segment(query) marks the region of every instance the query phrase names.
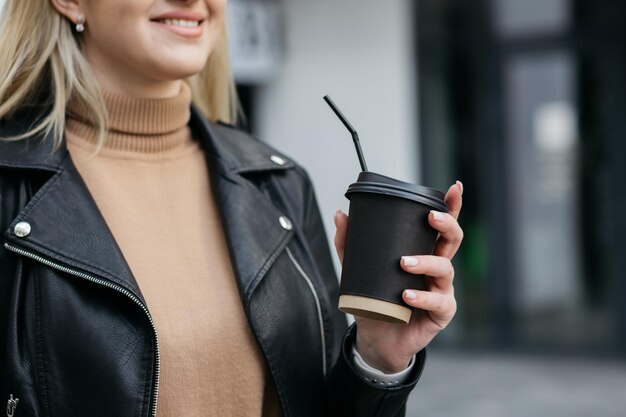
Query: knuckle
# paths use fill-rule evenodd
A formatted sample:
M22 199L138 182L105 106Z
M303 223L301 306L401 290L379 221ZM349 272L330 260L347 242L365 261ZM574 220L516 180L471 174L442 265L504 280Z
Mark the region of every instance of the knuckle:
M446 308L446 298L440 294L439 295L438 293L439 297L437 297L436 306L436 310L439 311L444 311Z
M455 222L454 226L450 228L449 239L453 244L458 245L463 241L464 237L464 232L463 230L458 223Z
M455 298L451 296L448 303L449 305L449 309L450 313L452 316L456 313L458 306L457 302Z
M445 266L445 274L451 281L454 277L455 275L455 270L450 259L444 258L446 259Z
M447 231L451 230L454 226L454 224L456 221L452 214L448 213L447 212L444 218L445 220L442 225L442 230Z
M454 268L450 259L440 256L442 257L436 257L433 267L438 277L443 278L447 280L452 280L455 274Z
M433 303L433 299L430 292L420 292L417 300L422 304L428 309L432 308Z
M462 228L457 223L458 231L458 243L461 243L463 241L464 237L464 232Z

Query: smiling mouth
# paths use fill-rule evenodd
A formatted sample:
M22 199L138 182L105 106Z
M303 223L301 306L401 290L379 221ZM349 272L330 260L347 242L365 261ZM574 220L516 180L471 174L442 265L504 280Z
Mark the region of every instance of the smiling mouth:
M153 21L167 25L169 25L184 28L192 28L197 27L203 22L201 21L194 20L172 19L164 19L160 20L153 20Z
M153 19L150 21L169 32L187 39L196 39L202 36L205 25L203 24L206 19L201 16L195 16L194 14L176 13L172 13L169 15L163 15Z

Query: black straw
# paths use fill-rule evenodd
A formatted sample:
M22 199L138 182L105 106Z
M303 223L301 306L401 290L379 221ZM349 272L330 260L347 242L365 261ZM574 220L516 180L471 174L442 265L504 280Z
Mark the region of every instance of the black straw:
M361 167L362 171L366 172L368 171L367 167L360 144L358 134L356 131L341 112L336 106L330 97L327 95L323 97L323 98L342 122L347 129L348 129L352 136Z

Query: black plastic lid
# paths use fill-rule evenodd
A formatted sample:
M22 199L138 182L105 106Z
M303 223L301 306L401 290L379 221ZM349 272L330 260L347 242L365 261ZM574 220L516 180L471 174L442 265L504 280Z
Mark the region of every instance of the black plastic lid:
M433 209L444 212L448 212L448 207L444 200L445 194L438 190L397 180L386 176L367 171L360 173L356 182L350 185L345 195L349 200L352 193L359 192L373 193L394 196L411 200L433 207Z

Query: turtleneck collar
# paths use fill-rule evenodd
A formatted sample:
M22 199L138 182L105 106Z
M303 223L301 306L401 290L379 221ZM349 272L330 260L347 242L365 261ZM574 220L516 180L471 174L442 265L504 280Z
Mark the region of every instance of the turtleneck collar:
M135 154L161 154L170 152L187 146L191 140L188 124L190 116L191 92L189 86L183 82L179 95L165 98L143 98L133 97L107 92L102 93L104 101L108 114L108 128L103 150L118 151ZM75 100L69 101L66 122L66 128L71 137L77 137L94 145L97 140L97 130L95 126L94 119L85 105Z

